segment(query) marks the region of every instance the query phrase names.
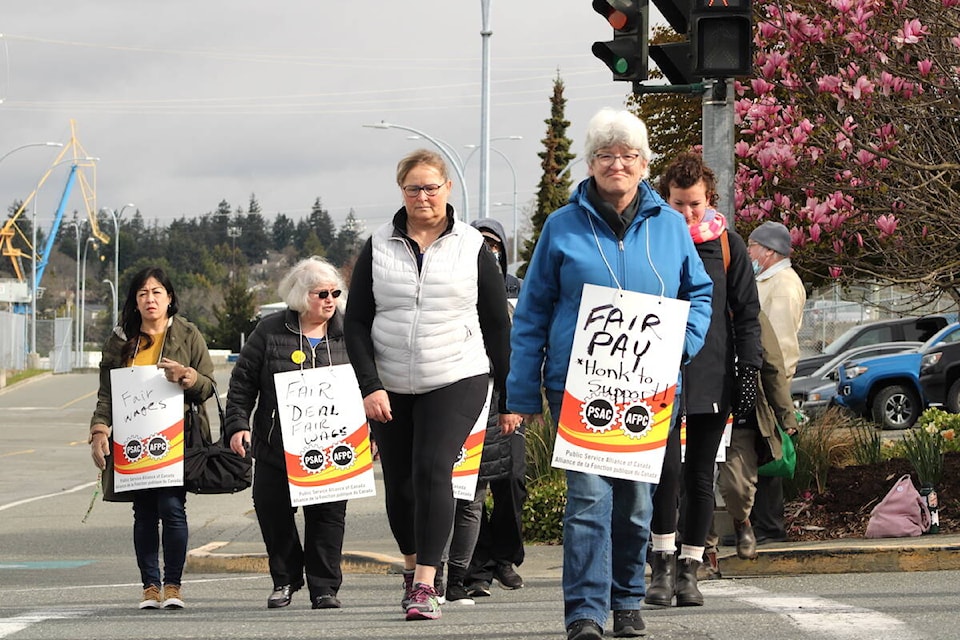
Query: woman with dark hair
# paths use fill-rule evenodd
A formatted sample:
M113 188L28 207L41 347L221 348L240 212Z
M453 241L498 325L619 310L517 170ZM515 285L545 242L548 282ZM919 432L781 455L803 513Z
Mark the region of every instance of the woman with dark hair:
M110 436L113 423L111 369L135 366L155 366L163 370L167 380L177 383L184 392L184 411L190 401L199 404L200 427L209 439L211 429L202 403L214 393L213 365L204 339L196 326L177 315L178 307L173 284L161 267L147 267L133 276L119 321L103 347L97 405L91 420L89 442L94 463L102 472L112 448ZM183 486L131 490L134 516L134 546L143 587L140 609L179 609L184 607L181 591L181 578L187 551L188 529L185 510L186 492ZM164 563L162 581L159 559L161 539Z

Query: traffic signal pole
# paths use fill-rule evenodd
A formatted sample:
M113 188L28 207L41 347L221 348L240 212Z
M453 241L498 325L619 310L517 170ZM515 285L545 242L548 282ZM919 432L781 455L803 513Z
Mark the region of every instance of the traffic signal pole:
M733 79L718 78L720 79L705 79L706 90L703 94L702 107L702 152L704 163L715 172L718 197L717 210L724 214L731 229L735 227L734 190L735 167L734 148L734 124Z

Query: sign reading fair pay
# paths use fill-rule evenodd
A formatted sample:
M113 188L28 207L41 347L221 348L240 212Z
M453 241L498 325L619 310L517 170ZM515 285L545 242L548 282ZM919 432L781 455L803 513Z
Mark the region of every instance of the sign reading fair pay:
M689 306L687 301L587 284L583 288L552 462L553 466L605 476L655 483L659 481L666 442L674 408Z

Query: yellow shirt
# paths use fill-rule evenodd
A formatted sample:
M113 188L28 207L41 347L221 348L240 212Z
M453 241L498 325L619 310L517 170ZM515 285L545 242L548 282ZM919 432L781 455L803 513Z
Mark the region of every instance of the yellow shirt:
M141 337L140 349L136 353L133 363L134 366L142 366L155 365L160 361L161 355L161 351L165 336L165 331L163 333L152 335L153 343L149 348L145 347L145 339Z

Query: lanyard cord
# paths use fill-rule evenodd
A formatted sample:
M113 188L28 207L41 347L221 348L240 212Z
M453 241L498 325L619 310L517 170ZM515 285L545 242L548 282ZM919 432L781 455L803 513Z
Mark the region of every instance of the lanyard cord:
M312 368L316 368L315 348L309 345L309 338L303 335L302 325L299 313L298 314L298 341L301 352L303 350L303 339L307 338L308 345L310 349ZM332 354L330 349L328 336L324 335L322 339L326 348L328 359L328 366L333 366L332 359ZM299 363L301 373L303 370L303 364L304 360Z
M594 225L593 217L587 210L586 214L599 252L602 259L617 287L618 291L622 291L623 287L606 257L600 242L596 229ZM649 224L641 223L645 233L645 238L647 258L650 265L660 284L660 291L659 296L663 298L665 290L665 285L653 261L650 244L650 239Z

